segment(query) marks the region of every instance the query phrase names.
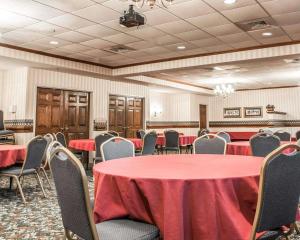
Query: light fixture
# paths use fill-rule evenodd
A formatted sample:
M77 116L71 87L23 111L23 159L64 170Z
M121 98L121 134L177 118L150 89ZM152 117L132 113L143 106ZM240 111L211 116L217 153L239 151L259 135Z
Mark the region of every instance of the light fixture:
M174 0L132 0L130 1L134 2L137 7L142 8L145 4L149 6L152 9L155 5L160 3L163 7L167 8L168 5L171 5Z
M220 71L224 70L224 68L217 66L213 67L214 70Z
M183 45L179 45L181 46L177 46L178 51L179 50L183 50L187 48Z
M262 35L268 37L268 36L272 36L273 35L272 32L263 32Z
M227 4L233 4L237 1L235 0L224 0L224 3Z
M224 98L228 96L233 93L234 93L235 90L234 89L232 85L230 84L226 85L224 84L220 84L222 85L217 85L214 90L214 92L216 95L224 97Z
M60 44L59 43L58 41L50 41L49 44L56 45Z

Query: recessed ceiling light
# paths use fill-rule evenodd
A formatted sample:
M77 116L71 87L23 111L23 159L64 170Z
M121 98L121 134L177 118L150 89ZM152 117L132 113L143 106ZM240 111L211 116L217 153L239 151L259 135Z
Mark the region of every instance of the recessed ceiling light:
M235 0L224 0L224 3L227 4L233 4L237 1Z
M179 50L183 50L187 48L186 47L182 45L181 46L177 46L178 51Z
M220 71L225 70L221 67L216 66L212 68L215 70Z
M56 41L50 41L49 43L53 45L58 45L60 43Z
M265 36L272 36L273 35L272 32L263 32L262 35Z

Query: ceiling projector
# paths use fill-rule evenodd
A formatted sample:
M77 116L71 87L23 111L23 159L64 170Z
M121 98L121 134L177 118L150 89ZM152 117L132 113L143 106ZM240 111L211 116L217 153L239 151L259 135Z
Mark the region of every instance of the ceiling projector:
M137 12L134 11L133 6L134 5L129 5L129 9L128 11L124 11L124 15L120 17L120 24L127 27L128 28L133 27L137 27L145 24L145 18Z

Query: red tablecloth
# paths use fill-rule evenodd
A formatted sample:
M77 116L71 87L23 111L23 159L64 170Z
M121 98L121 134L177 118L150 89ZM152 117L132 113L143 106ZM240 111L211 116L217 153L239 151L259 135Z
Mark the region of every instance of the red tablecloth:
M95 151L95 140L93 139L76 139L78 140L73 140L69 141L69 147L77 150L84 151ZM135 138L128 138L134 145L136 149L142 148L143 143L141 139Z
M248 141L241 141L237 142L232 142L227 144L227 154L234 155L246 155L251 156L252 154L251 148L250 146L250 142ZM297 143L295 142L284 142L284 141L280 143L282 144L293 143ZM289 152L289 150L286 151Z
M0 168L8 167L9 166L13 165L17 162L22 161L25 159L26 155L26 146L16 145L0 145Z
M194 141L197 137L196 136L192 136L180 135L179 138L179 145L181 146L192 145ZM157 145L163 145L161 146L165 145L165 136L158 136L157 139Z
M95 183L94 196L95 194L94 216L97 223L110 219L126 217L152 223L159 227L164 240L188 240L192 239L219 240L248 240L254 216L257 199L259 173L263 158L249 156L213 155L157 155L155 156L146 156L109 161L95 165L93 170Z

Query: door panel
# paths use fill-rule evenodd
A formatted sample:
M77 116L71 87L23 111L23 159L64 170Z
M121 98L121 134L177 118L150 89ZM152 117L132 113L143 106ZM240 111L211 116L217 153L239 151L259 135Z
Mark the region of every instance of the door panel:
M199 111L200 117L199 115L200 123L200 129L208 128L207 127L207 106L205 105L199 105Z

